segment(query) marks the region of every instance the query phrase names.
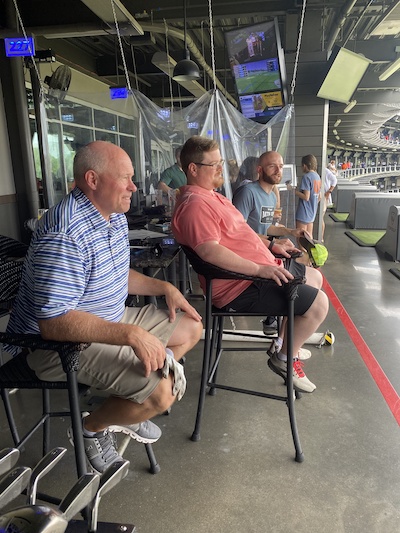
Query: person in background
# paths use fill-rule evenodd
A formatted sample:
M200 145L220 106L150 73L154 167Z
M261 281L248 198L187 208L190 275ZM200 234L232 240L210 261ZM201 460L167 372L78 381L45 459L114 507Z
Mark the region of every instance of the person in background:
M287 300L282 286L295 276L305 276L306 283L298 286L298 296L295 300L295 313L293 353L297 354L302 345L324 320L328 311L328 298L322 290L322 275L318 270L309 268L294 261L290 261L290 271L286 270L281 259L275 258L272 252L281 254L285 257L291 257L286 248L272 241L270 250L244 220L243 216L227 198L215 191L223 182L223 165L218 143L214 140L199 136L193 136L187 140L183 147L181 155L182 166L187 176L188 185L182 187L174 212L171 224L174 236L179 243L190 247L205 261L225 269L253 276L258 276L275 281L275 285L253 283L249 280L214 280L212 297L214 305L219 308L234 310L238 312L252 310L266 316L287 316ZM286 379L288 371L292 373L295 388L300 391L312 393L316 387L307 377L302 368L302 364L296 356L292 368L287 368L287 343L285 335L281 349L270 357L268 364L271 370ZM205 289L204 279L200 278L201 288Z
M276 237L291 236L298 238L304 234L301 230L293 229L289 229L282 225L278 225L273 224L274 214L280 207L280 199L278 185L282 179L283 161L282 157L278 152L270 151L262 154L258 160L257 173L259 177L256 181L250 182L237 189L233 198L233 203L238 210L242 213L246 221L253 230L263 239L269 239L267 245L271 245L269 237Z
M237 163L236 159L228 159L227 164L228 164L229 180L232 188L232 192L235 188L239 173L239 167Z
M337 178L335 174L328 168L325 169L324 186L324 192L322 200L323 215L322 222L322 243L324 239L325 224L324 220L324 216L328 207L332 204L332 199L331 194L337 184Z
M175 151L176 163L162 172L159 184L158 185L158 189L162 190L163 192L168 193L171 189L174 190L186 184L186 177L181 167L180 159L180 155L182 147L180 145Z
M289 183L287 186L288 190L295 190L295 195L299 198L296 212L296 228L306 231L312 236L313 234L313 224L315 219L320 198L321 180L317 172L317 160L315 156L311 154L303 156L301 163L304 174L302 178L299 191Z
M12 310L7 330L14 333L39 333L48 340L91 343L81 354L77 381L109 394L104 402L82 420L87 460L93 470L101 474L113 463L120 459L112 432L121 432L140 442L151 443L160 439L161 430L148 419L166 411L185 392L185 379L182 365L178 361L199 341L202 331L201 317L173 285L164 281L148 277L131 269L127 219L124 213L129 209L132 195L137 189L132 180L134 172L131 160L124 150L109 142L95 141L79 149L74 160L75 188L60 202L42 215L31 241L18 294ZM46 381L63 381L65 377L58 354L52 351L34 350L27 357L28 364L39 378ZM168 310L157 309L154 305L139 307L124 307L128 294L164 296Z
M244 159L239 169L238 177L236 183L236 189L244 185L244 184L252 182L258 180L259 177L258 172L258 157L253 156L249 156Z
M336 175L337 174L337 170L336 166L335 161L334 159L331 159L328 164L327 167L332 173Z
M258 166L258 170L259 180L248 183L237 190L233 198L233 203L238 210L242 213L247 223L259 236L267 246L270 246L274 237L281 237L290 236L295 239L304 236L304 231L297 229L290 229L282 225L278 225L273 224L278 202L277 194L278 189L277 185L281 182L283 166L283 157L276 151L269 151L262 154L259 159ZM264 334L269 335L276 333L278 329L278 319L276 316L266 317L263 321L263 330ZM280 238L277 242L281 244L287 241Z

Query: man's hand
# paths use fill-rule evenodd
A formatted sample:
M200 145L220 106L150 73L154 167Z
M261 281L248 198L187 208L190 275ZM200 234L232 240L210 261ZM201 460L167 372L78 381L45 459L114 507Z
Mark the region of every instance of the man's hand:
M271 250L274 254L278 255L282 255L282 256L287 258L291 257L291 253L290 255L287 250L290 250L290 252L301 252L301 250L300 250L294 246L293 242L289 239L279 239L278 241L274 241L274 243Z
M201 315L189 303L179 290L171 284L168 284L165 294L165 298L167 306L168 306L170 322L174 322L176 317L176 310L179 309L187 314L191 318L198 322L200 322L202 319Z
M260 265L259 269L258 276L261 277L274 280L280 287L283 283L287 283L295 277L290 273L290 272L283 268L278 266L272 266Z
M304 236L306 232L304 230L300 229L292 229L291 228L290 233L293 237L298 238L304 237Z
M156 371L163 368L164 366L166 355L166 349L157 337L156 337L142 328L139 336L138 335L132 348L134 349L136 355L143 365L145 372L145 377L148 377L152 371Z

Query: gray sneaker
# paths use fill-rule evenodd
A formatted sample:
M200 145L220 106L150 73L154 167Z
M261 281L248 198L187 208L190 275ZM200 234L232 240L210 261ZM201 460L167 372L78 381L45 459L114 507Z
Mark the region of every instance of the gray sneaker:
M302 361L309 359L312 355L311 351L307 349L303 348L300 348L297 355L297 360L298 358L301 362ZM274 353L278 353L279 351L278 347L277 346L276 340L274 339L271 344L267 351L268 356L271 357Z
M161 437L162 433L161 429L155 424L149 420L147 420L137 424L127 425L113 425L109 426L108 431L115 433L123 433L138 441L142 443L154 443Z
M293 387L296 391L310 393L316 389L316 387L306 376L302 368L302 364L297 358L293 362ZM287 362L283 361L278 358L276 352L268 359L268 365L272 371L281 376L285 381L287 376Z
M108 429L96 433L90 437L83 435L84 440L84 444L87 461L91 469L96 473L101 474L112 464L116 461L124 459L118 454L116 447L116 436L110 433ZM70 426L67 431L68 437L72 445L74 445L72 429ZM83 418L89 414L87 413L83 413Z

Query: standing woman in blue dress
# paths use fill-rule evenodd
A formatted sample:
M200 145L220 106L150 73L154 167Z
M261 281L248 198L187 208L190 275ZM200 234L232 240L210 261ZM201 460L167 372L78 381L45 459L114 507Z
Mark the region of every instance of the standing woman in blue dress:
M313 234L313 224L315 219L320 198L321 183L321 179L317 171L317 160L315 156L311 154L303 156L301 163L304 174L301 181L300 188L297 189L288 184L288 189L290 190L295 189L295 194L299 199L296 211L296 228L306 231L312 236Z

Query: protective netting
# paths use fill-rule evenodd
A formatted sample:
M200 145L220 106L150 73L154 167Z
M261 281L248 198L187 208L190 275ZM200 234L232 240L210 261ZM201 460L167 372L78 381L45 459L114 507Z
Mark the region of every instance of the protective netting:
M211 90L184 109L161 108L137 90L131 90L128 98L111 100L107 93L75 94L69 92L61 102L49 96L45 96L46 104L41 110L42 114L47 114L49 138L54 136L55 110L57 106L62 130L63 153L58 155L68 160L60 163L57 176L66 168L65 184L71 184L72 157L80 146L96 139L108 140L120 145L128 152L134 162L136 183L139 190L136 206L139 212L142 205L149 206L153 202L162 171L175 163L174 151L192 135L200 135L215 139L219 142L224 165L224 185L221 191L230 199L240 179L255 179L247 173L258 157L267 150L277 150L283 157L286 167L280 188L283 213L282 223L290 227L294 227L294 195L286 190L284 183L288 178L295 183L295 169L294 108L293 104L286 106L266 124L260 124L246 118L217 90ZM54 156L51 170L54 177ZM55 201L59 201L59 194L55 194ZM54 138L48 144L56 145Z

